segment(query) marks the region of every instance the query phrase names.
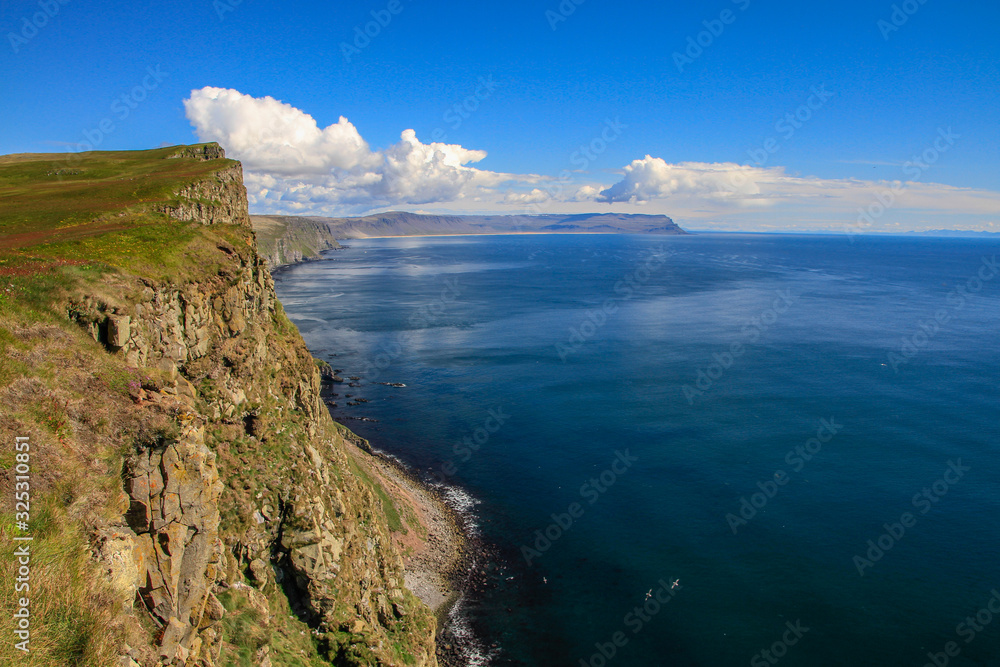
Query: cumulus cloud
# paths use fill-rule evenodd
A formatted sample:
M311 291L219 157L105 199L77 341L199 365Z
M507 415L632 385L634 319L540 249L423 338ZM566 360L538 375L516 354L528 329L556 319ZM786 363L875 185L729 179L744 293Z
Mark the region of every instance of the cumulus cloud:
M320 174L335 168L350 169L361 165L373 165L373 154L353 124L343 117L336 123L321 130L313 117L290 105L270 97L256 98L231 89L206 87L192 92L184 102L187 117L202 141L217 141L244 163L247 169L291 175Z
M862 209L883 207L943 214L982 215L1000 213L1000 193L919 181L872 181L857 179L829 179L788 175L783 167L762 168L732 163L711 163L689 162L673 164L647 154L624 167L621 180L599 192L593 199L598 202L641 204L658 201L695 214L699 217L717 216L764 207L793 208L814 218L820 216L827 220L836 214L849 218Z
M584 185L577 190L571 198L571 201L578 202L596 200L600 193L600 188L592 185Z
M504 204L515 205L538 204L549 200L551 196L546 192L538 188L534 188L529 191L531 192L521 193L509 191L505 195L503 200Z
M402 204L440 203L495 194L494 188L504 183L533 183L541 180L539 176L499 173L468 166L484 159L488 153L454 144L420 142L413 129L402 130L399 142L381 150L372 150L349 120L341 116L338 122L321 129L311 115L271 97L256 98L230 89L208 87L193 91L184 102L187 116L201 141L218 141L227 151L227 155L244 163L249 199L254 207L272 212L339 213Z
M885 206L872 228L942 228L963 225L989 229L1000 214L1000 193L930 183L926 172L906 182L833 179L788 174L783 167L757 167L735 163L671 162L649 155L626 164L617 183L595 183L585 176L546 177L537 175L501 173L478 168L488 153L454 144L421 142L413 129L401 130L399 142L374 150L345 116L323 128L307 112L270 97L256 98L231 89L208 87L193 91L183 105L200 141L218 141L230 156L243 162L250 204L255 212L325 215L357 214L396 206L438 204L438 209L459 212L535 212L588 213L598 211L664 213L681 222L744 229L786 229L835 228L854 223L865 212Z
M624 176L622 180L598 194L595 200L605 202L626 202L641 203L673 196L693 196L712 199L750 202L763 200L761 184L778 180L783 176L781 168L765 169L731 163L704 163L690 162L675 164L647 155L642 159L636 159L624 168Z

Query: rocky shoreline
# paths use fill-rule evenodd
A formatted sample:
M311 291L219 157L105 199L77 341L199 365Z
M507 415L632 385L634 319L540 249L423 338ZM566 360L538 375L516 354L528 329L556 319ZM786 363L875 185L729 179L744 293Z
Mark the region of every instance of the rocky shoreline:
M395 532L393 536L403 557L405 586L435 613L438 627L437 657L440 667L457 667L466 665L468 648L462 642L475 642L475 638L459 636L451 630L451 614L457 602L470 591L475 573L484 560L486 549L477 536L469 530L468 518L449 505L439 488L429 485L392 455L378 450L358 450L359 454L380 482L392 496L413 509L416 519L426 532L419 536L412 530L403 535Z

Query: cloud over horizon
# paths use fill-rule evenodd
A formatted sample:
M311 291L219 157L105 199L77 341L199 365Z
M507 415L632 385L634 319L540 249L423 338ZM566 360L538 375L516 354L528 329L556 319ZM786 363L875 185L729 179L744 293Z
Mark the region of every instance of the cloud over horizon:
M660 158L655 158L647 154L644 158L634 160L623 169L624 179L600 192L595 199L602 202L627 202L644 203L677 195L704 197L710 199L749 202L760 199L762 192L758 182L774 178L781 168L758 168L730 163L704 163L690 162L671 164Z
M353 124L342 115L336 123L321 129L311 115L271 97L256 98L231 89L207 87L193 91L184 102L187 117L201 141L218 141L232 158L243 162L250 203L279 212L289 212L345 208L373 208L396 205L446 202L488 195L501 183L534 183L542 179L538 176L498 173L469 166L486 158L486 151L468 149L456 144L421 143L413 129L402 130L399 142L381 150L372 150Z
M671 164L660 158L647 155L623 167L621 180L602 190L595 198L597 202L644 205L654 202L668 202L682 210L690 210L696 217L731 216L746 219L748 213L765 211L776 216L791 212L827 220L839 215L838 226L856 225L861 217L865 228L890 230L904 212L917 212L924 217L939 218L971 216L988 216L980 221L984 228L994 229L1000 217L1000 193L921 181L925 170L910 169L907 173L915 180L894 180L828 179L812 176L796 176L787 174L784 167L757 167L732 163L687 162Z
M244 165L249 199L255 212L324 215L362 214L391 207L437 205L443 213L529 213L636 212L663 213L681 221L717 227L827 229L856 224L860 211L884 206L866 227L869 231L895 231L912 221L911 228L971 226L994 230L1000 222L1000 193L924 182L922 171L909 181L834 179L786 174L784 166L759 167L734 163L672 162L648 154L622 167L620 180L610 185L596 182L586 174L556 177L495 172L473 166L486 158L488 152L455 144L421 142L413 129L402 129L399 142L374 151L346 117L322 129L310 114L269 96L256 98L231 89L207 87L193 91L183 105L200 141L216 141Z

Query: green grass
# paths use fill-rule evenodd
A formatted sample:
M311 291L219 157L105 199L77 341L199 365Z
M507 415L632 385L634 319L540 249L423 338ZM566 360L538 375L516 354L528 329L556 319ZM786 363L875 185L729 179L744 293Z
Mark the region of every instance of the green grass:
M178 146L144 151L98 151L66 155L32 154L0 156L0 234L5 235L46 232L56 237L75 227L91 224L98 218L111 222L111 214L139 205L172 201L181 187L233 163L220 160L203 161L192 158L167 158L178 151Z
M219 244L225 243L237 252L246 254L251 244L250 230L241 226L213 225L210 229L196 223L178 221L161 212L164 205L177 204L177 192L189 184L233 165L234 161L222 159L168 158L179 150L175 147L144 151L94 152L62 155L38 154L0 156L0 284L9 277L32 277L71 267L78 273L118 270L164 282L180 283L222 270L226 257ZM0 307L7 295L0 288Z
M272 587L268 600L273 617L273 625L271 647L272 664L287 667L329 667L329 663L320 657L317 646L317 639L307 625L292 614L287 598L277 587Z
M233 163L225 160L166 159L176 148L122 153L92 152L75 157L28 155L0 157L0 389L13 387L0 416L0 431L31 434L45 468L32 482L35 557L32 563L34 613L32 659L27 661L13 648L10 614L0 616L0 664L115 666L124 644L151 652L156 630L141 611L132 610L87 550L97 527L115 526L121 519L122 460L136 448L174 440L178 434L177 415L133 404L137 388L163 380L156 370L130 368L121 354L113 355L89 335L110 310L148 300L148 289L194 282L215 293L235 283L252 259L253 231L242 225L201 225L175 220L157 211L181 188ZM290 473L302 476L307 465L290 457L294 443L308 438L302 413L277 398L257 398L252 408L260 413L260 438L250 438L241 422L211 421L206 443L218 453L219 470L228 485L218 506L223 515L222 537L231 543L248 529L260 491L268 490L268 502ZM269 643L272 664L315 667L325 663L326 643L292 615L281 589L267 590L269 610L252 603L245 590L233 589L219 597L225 607L223 664L253 665L259 648ZM278 305L267 340L282 369L244 369L283 396L315 370L295 327ZM237 375L247 366L251 350L236 341L184 369L201 391L199 412L223 388L208 377L214 363L226 362ZM411 663L406 649L410 623L433 622L413 604L405 620L387 630L387 647ZM373 478L357 470L379 500L390 530L402 531L409 516ZM367 633L337 643L337 653L349 664L374 664L365 646L376 635ZM0 578L12 582L12 517L0 514ZM0 608L14 609L12 586L0 590ZM8 448L0 453L0 469L15 464ZM348 467L331 466L334 477L349 476ZM380 514L374 505L359 528Z
M5 432L30 433L38 444L31 485L32 548L31 575L32 642L28 658L14 648L11 612L17 603L13 585L0 587L0 632L8 639L0 644L0 664L103 667L117 664L122 645L142 646L149 640L139 620L90 554L88 529L121 520L121 451L142 442L174 438L178 426L165 416L136 419L126 407L132 384L145 385L156 381L109 354L70 319L74 301L84 294L97 303L134 303L146 284L194 281L231 281L240 264L231 255L250 256L253 232L245 226L225 225L202 226L173 219L158 211L184 187L234 163L230 160L166 159L176 148L118 153L95 152L72 156L38 155L0 156L0 388L9 388L20 382L33 393L6 403L0 423ZM0 575L6 583L14 580L13 516L0 515ZM0 455L0 466L8 471L15 460Z
M260 648L270 643L271 633L266 624L267 610L258 608L251 603L247 594L241 591L232 589L220 593L217 597L227 611L222 620L225 640L234 649L228 653L226 664L242 667L254 667L255 663L254 656Z
M406 534L407 530L393 501L385 489L357 464L353 457L348 457L348 461L353 471L368 487L372 489L381 502L384 514L390 530L394 532L399 532Z
M6 612L0 616L0 631L6 639L0 643L0 664L9 665L21 664L50 667L84 666L107 667L117 664L118 652L126 637L120 600L111 592L98 566L91 560L85 534L64 513L61 500L50 494L32 503L30 579L30 591L17 593L14 588L16 560L15 549L25 543L12 541L13 536L22 532L14 528L11 515L0 518L0 570L7 585L0 587L0 605ZM17 598L26 595L30 597L31 627L30 655L26 655L14 647L12 613L17 607Z

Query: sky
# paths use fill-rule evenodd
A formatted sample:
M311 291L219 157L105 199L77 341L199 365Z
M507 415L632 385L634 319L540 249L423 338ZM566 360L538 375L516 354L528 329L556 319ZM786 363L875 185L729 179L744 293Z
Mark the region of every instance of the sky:
M168 3L65 0L3 1L0 13L0 153L131 150L215 140L243 164L252 213L349 216L388 210L463 213L653 213L669 215L684 228L709 230L897 232L934 229L1000 230L1000 5L994 1L844 0L834 3L727 0L628 3L597 0L479 3L390 0L267 3L260 0L175 0Z

